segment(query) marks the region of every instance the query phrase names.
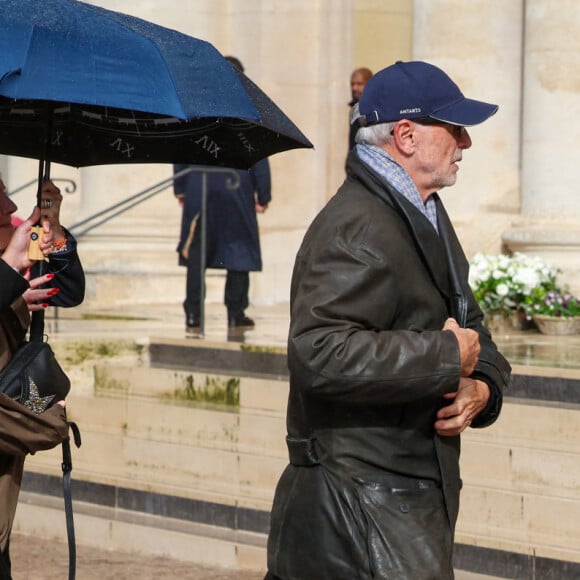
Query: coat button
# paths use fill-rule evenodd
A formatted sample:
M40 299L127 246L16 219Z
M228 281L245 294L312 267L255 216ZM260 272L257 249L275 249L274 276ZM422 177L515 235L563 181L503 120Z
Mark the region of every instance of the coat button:
M402 513L408 513L410 509L409 505L407 504L401 504L399 508Z

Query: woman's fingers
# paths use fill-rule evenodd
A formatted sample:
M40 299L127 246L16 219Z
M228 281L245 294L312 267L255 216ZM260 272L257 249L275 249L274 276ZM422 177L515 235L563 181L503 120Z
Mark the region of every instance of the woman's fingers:
M54 278L54 274L50 273L31 279L30 278L30 274L28 271L26 277L29 281L30 289L35 289L47 283Z

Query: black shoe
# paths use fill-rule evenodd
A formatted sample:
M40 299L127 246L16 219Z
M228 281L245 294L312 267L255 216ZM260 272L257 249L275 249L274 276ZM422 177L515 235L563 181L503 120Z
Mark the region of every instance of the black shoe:
M229 328L253 327L256 325L253 320L245 315L242 315L237 317L232 317L228 319L228 324Z
M200 328L201 324L200 317L195 316L192 314L188 314L186 318L186 330L191 331L195 330Z

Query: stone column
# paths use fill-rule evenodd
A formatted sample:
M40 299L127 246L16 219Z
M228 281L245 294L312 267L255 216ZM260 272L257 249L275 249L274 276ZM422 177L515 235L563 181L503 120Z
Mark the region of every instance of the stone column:
M500 105L498 113L483 124L468 130L473 142L472 148L464 153L456 185L440 192L469 257L476 251L499 253L501 234L519 212L519 148L521 105L522 0L414 0L413 59L427 61L440 67L455 81L466 96Z
M580 265L577 257L580 251L580 206L578 192L580 173L576 152L580 136L580 37L573 32L580 26L580 3L574 0L562 0L555 5L549 0L527 0L525 15L525 47L523 136L522 143L522 215L513 228L502 236L505 244L511 249L539 255L562 269L562 280L568 283L576 292L580 292Z
M251 274L250 299L253 304L288 302L292 267L306 228L344 179L344 164L347 148L349 80L353 65L352 58L353 38L352 34L353 0L337 0L332 2L282 1L252 2L233 0L230 4L227 50L239 56L245 64L247 73L298 126L315 146L315 150L294 150L275 155L269 158L272 175L272 201L266 213L258 216L264 271Z
M574 0L561 0L555 9L551 0L527 0L526 12L525 62L522 189L522 214L527 217L577 221L580 216L580 205L578 201L578 180L580 176L580 167L569 156L577 149L580 138L580 37L576 34L562 34L564 30L575 31L580 24L580 3Z

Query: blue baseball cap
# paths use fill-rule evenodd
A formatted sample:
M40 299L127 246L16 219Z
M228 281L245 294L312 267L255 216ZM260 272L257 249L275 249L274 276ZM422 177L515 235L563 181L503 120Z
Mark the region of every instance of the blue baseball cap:
M436 66L420 61L398 62L378 72L369 79L359 100L359 116L355 121L361 126L397 121L401 119L416 119L429 117L435 120L461 126L471 126L481 123L497 112L498 105L466 98L448 75Z

